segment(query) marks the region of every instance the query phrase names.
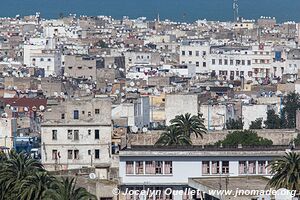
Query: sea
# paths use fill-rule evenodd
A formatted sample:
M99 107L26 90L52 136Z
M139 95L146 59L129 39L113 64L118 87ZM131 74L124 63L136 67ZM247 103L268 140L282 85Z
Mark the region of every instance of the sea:
M70 14L93 16L103 15L110 16L119 20L124 16L128 16L131 18L145 17L150 20L155 19L159 15L161 20L166 19L183 22L193 22L199 19L204 19L218 21L228 21L233 20L233 0L0 0L0 17L13 17L17 15L21 16L34 14L40 11L42 18L57 18L62 15L66 16ZM257 19L262 16L275 17L278 22L293 21L300 22L300 0L238 0L239 6L239 16L248 19Z

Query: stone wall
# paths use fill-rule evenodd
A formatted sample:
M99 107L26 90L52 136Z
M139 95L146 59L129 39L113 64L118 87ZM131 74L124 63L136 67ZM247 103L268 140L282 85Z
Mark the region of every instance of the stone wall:
M296 138L298 133L294 130L281 129L271 130L261 129L263 130L255 130L258 134L258 136L272 140L274 145L289 145L290 141L295 138ZM128 142L132 145L153 145L157 140L162 132L163 131L153 131L150 133L142 134L144 133L136 134L132 134L128 135ZM206 145L213 144L218 141L224 139L229 132L230 131L212 131L205 135L204 135L203 139L194 137L192 138L193 144L198 145Z

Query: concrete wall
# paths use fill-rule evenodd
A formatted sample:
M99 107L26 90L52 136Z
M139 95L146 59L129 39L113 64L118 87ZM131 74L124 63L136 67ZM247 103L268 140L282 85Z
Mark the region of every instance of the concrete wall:
M166 95L165 113L166 117L166 124L169 125L170 125L170 120L175 118L176 115L180 115L182 114L189 113L193 115L197 115L199 110L198 101L198 95L195 94L187 95L182 94L184 95L179 94L174 95L170 94L171 95Z
M261 130L255 130L258 134L258 136L266 138L272 140L274 145L289 145L290 141L297 137L297 133L298 134L295 130L279 129L269 130L263 129ZM152 145L156 142L160 135L163 131L152 131L151 134L129 134L128 137L129 137L128 141L133 145ZM193 144L198 145L206 145L213 144L218 141L224 139L229 132L230 131L211 131L207 134L203 135L203 139L199 138L192 137Z
M264 122L267 118L268 105L243 105L242 108L242 113L244 125L244 129L249 129L249 127L252 121L254 121L259 118L262 118Z

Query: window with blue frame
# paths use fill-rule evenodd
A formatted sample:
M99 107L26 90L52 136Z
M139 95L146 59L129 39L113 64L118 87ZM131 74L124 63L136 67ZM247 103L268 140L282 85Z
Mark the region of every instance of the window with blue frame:
M79 119L79 111L78 110L74 110L73 113L73 118L75 119Z

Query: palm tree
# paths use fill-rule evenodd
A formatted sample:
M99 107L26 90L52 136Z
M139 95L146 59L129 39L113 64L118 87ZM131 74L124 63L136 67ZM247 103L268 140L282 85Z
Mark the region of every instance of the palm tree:
M181 134L183 133L179 131L181 130L176 129L178 128L174 126L170 126L168 127L167 127L166 131L162 133L162 134L155 144L156 145L168 146L179 145L191 145L192 143L190 137L189 137L185 134Z
M50 187L51 182L54 181L54 177L50 176L47 172L38 172L34 174L27 177L21 181L20 182L20 183L16 185L19 189L18 196L20 200L29 200L27 199L34 200L40 200L44 198L46 192Z
M276 160L270 163L271 171L272 174L274 174L270 181L269 182L269 186L276 188L274 189L285 188L291 190L296 190L298 193L300 190L300 155L294 152L288 152L290 153L286 153L283 157Z
M8 158L5 158L0 169L0 187L2 195L1 198L6 199L8 195L10 199L16 198L17 200L18 191L15 191L19 188L15 186L17 185L17 184L28 176L33 175L38 172L42 172L45 171L42 166L41 163L36 160L32 159L28 154L22 153L16 153L15 151L11 151L8 156Z
M199 114L198 116L194 115L193 116L189 113L187 113L183 115L176 115L174 119L170 120L171 124L178 128L178 129L189 137L190 137L192 133L194 133L196 137L200 137L203 138L203 134L207 134L207 130L204 125L204 120Z
M76 187L76 179L67 177L68 178L63 178L59 180L52 182L51 187L46 193L44 199L55 200L85 200L96 199L96 197L88 192L85 188L80 187Z

